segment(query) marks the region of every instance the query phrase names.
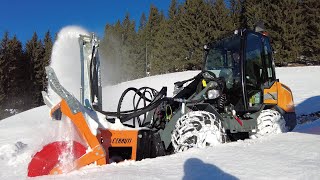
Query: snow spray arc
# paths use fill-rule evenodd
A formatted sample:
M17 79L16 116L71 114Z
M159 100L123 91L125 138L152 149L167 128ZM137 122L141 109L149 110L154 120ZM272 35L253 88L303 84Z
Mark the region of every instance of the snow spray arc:
M50 66L54 69L57 76L61 84L79 100L80 94L79 95L81 73L80 75L80 66L80 53L79 41L78 39L80 34L85 35L90 34L86 30L80 27L76 26L67 26L58 33L58 37L54 44L51 56L51 62ZM56 104L60 101L60 97L56 97L52 90L48 87L50 96L54 98Z

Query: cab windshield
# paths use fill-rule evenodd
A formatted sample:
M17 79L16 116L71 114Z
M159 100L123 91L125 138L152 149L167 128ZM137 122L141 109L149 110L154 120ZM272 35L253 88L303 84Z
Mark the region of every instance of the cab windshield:
M227 38L217 42L216 43L211 45L206 57L205 67L205 71L206 70L213 72L218 77L224 78L226 82L227 88L229 89L233 87L234 82L239 82L240 80L240 37L238 36L232 36L234 37Z

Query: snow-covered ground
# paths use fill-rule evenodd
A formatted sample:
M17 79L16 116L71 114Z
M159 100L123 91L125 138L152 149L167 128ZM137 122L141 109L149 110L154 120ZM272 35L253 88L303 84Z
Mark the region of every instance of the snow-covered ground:
M185 152L153 159L146 159L138 162L128 161L121 163L102 166L90 165L70 173L56 176L50 176L36 177L35 179L129 179L250 179L320 179L320 119L300 124L291 132L258 139L241 141L200 149L191 149ZM49 110L45 105L16 115L0 121L0 180L27 179L27 168L33 154L42 149L44 145L56 140L67 138L70 121L52 121L49 117ZM296 110L299 115L320 111L320 84L318 78L320 74L320 67L312 67L277 68L277 78L292 89L296 106ZM79 60L79 49L77 45L77 33L87 33L83 29L76 27L67 27L61 31L54 46L52 56L53 66L63 86L77 96L79 92L79 84L73 83L79 81L79 69L75 67ZM138 87L149 86L159 90L164 86L168 86L168 96L172 95L174 82L190 78L198 73L198 71L187 71L144 78L123 83L113 86L107 86L103 88L103 105L105 111L115 111L121 94L127 87ZM124 108L130 108L132 100L123 102Z
M291 132L260 139L240 141L202 149L194 149L181 153L154 159L146 159L139 162L128 161L123 163L100 166L91 165L70 173L62 175L39 177L39 179L99 179L103 178L122 179L209 179L217 178L224 179L320 179L320 119L310 123L299 125ZM59 121L51 121L48 115L49 108L42 106L0 121L1 136L0 141L0 179L26 179L27 167L32 155L45 144L54 140L61 125ZM290 87L293 91L298 113L307 113L320 110L320 85L316 79L320 74L320 67L296 67L294 68L277 68L277 74L279 79ZM131 86L135 87L150 86L157 89L167 85L169 96L172 91L174 82L194 76L197 72L189 71L162 75L145 78L103 88L104 110L114 110L120 95L124 89Z

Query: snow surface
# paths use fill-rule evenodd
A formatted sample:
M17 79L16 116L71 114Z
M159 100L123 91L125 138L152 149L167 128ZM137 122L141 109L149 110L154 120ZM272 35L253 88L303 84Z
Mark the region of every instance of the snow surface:
M121 163L102 166L91 165L65 175L38 177L38 179L99 179L103 178L122 179L211 179L215 178L226 179L319 179L320 159L320 119L313 122L297 126L293 132L258 139L241 141L200 149L192 149L185 152L153 159L146 159L138 162L128 161ZM65 138L61 135L61 121L51 121L48 115L49 110L45 105L5 119L0 122L1 135L0 140L0 179L27 179L27 167L32 155L44 145L60 138ZM320 75L320 67L296 67L294 68L277 68L277 74L280 79L293 90L297 111L301 113L307 113L320 110L320 84L313 80ZM159 90L163 84L168 86L169 96L173 89L173 83L178 80L190 78L198 72L190 71L155 76L122 83L118 85L105 87L103 91L104 97L104 110L110 110L117 104L118 98L124 89L132 86L136 87L149 86ZM129 107L130 103L125 105Z
M202 149L193 149L180 153L153 159L146 159L138 162L130 161L102 166L90 165L70 173L56 176L43 176L34 179L135 179L196 179L320 179L320 119L310 122L298 125L293 132L275 135L268 137L235 142ZM16 115L0 121L0 180L28 179L27 168L33 154L42 149L44 145L54 141L68 139L77 135L68 133L73 132L71 122L67 119L60 121L52 121L49 117L49 109L45 105ZM69 27L62 29L53 48L52 65L62 85L73 94L78 96L80 83L79 76L79 47L76 40L79 33L87 33L84 29L77 27ZM320 75L320 67L296 67L292 68L277 68L277 78L292 89L298 114L308 114L313 112L320 111L320 84L317 79ZM172 95L174 82L191 78L200 71L187 71L144 78L131 81L112 86L103 87L103 102L104 110L115 111L117 106L118 100L124 90L129 87L140 87L149 86L159 90L164 86L168 86L168 96ZM123 103L124 108L131 109L131 97Z

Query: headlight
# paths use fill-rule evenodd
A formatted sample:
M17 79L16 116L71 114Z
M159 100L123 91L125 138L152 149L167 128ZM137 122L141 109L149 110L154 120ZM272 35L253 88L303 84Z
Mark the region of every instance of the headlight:
M207 93L208 97L208 99L215 99L219 97L221 93L219 92L221 91L213 89L211 91L210 89Z

